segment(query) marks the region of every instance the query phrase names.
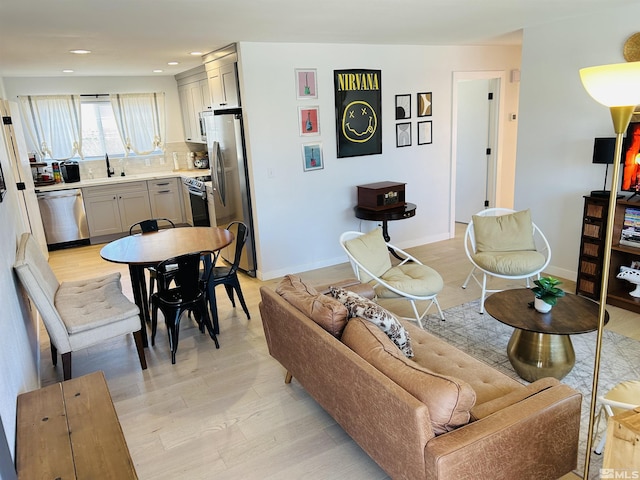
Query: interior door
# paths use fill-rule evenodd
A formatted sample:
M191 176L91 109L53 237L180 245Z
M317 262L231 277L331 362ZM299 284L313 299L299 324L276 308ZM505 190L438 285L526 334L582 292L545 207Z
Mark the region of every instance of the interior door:
M499 80L494 78L471 78L458 80L455 86L456 91L455 170L455 203L454 218L455 222L468 223L473 215L484 208L495 207L496 190L497 122Z
M0 99L0 112L3 118L3 124L9 157L14 176L19 185L22 198L20 203L21 215L26 226L39 244L44 255L48 259L48 249L43 226L30 165L29 166L28 152L18 104Z

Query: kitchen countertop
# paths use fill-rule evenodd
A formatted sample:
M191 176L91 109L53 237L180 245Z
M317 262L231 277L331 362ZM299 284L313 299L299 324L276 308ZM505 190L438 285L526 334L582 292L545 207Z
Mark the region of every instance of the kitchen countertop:
M209 169L196 169L194 170L183 170L152 172L141 174L97 178L91 179L83 179L79 182L67 183L59 183L43 186L35 186L36 193L89 187L96 186L101 186L113 184L120 184L130 182L152 180L177 177L196 177L210 174Z

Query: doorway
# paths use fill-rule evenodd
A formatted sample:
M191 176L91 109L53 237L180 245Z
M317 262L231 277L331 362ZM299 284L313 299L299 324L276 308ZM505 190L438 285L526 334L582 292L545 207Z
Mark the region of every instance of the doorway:
M452 198L451 233L455 233L455 223L468 223L472 215L483 209L496 206L496 191L499 151L499 113L503 104L502 86L504 81L504 72L455 72L453 80L452 182Z

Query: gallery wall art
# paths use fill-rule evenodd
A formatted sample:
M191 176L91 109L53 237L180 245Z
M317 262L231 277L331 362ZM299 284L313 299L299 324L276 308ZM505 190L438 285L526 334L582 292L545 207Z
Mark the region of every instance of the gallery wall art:
M351 70L334 70L334 89L336 118L337 158L377 154L382 153L381 98L381 70L349 69Z

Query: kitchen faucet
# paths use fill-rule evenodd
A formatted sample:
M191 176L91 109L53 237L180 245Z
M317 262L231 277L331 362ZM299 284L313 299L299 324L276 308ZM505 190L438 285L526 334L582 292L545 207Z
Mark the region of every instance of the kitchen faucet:
M114 175L114 170L110 165L108 154L105 154L105 158L107 171L107 175L109 178Z

